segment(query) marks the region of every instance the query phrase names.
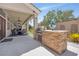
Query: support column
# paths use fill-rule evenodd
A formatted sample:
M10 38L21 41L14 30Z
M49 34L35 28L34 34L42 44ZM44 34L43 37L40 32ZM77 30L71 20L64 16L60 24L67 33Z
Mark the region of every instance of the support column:
M27 20L26 25L26 29L28 33L29 30L29 20Z
M4 9L5 15L6 23L5 28L6 26L5 33L5 37L9 36L8 35L7 30L8 24L7 26L8 22L8 14Z
M36 31L38 25L37 22L37 17L35 17L34 20L34 27Z
M34 16L33 22L34 24L34 39L36 39L36 30L38 26L37 21L37 17Z
M7 25L8 19L6 14L6 32L5 36L7 37Z

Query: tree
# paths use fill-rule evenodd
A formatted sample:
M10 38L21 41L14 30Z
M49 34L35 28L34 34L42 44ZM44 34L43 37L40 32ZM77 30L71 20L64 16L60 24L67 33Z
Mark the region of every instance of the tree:
M74 18L73 14L73 10L64 10L66 11L58 10L51 10L53 11L49 11L44 17L43 24L47 29L50 29L53 24L54 26L56 22L66 21L70 18ZM54 21L53 22L53 20L54 20Z
M74 10L65 10L67 11L63 11L63 21L66 21L71 18L74 18L73 11Z

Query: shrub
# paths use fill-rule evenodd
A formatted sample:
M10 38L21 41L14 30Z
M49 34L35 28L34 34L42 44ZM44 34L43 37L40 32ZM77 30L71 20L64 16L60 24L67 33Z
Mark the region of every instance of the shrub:
M72 33L74 34L70 34L69 36L71 40L71 41L76 42L78 43L79 41L78 40L79 38L79 34L77 33Z

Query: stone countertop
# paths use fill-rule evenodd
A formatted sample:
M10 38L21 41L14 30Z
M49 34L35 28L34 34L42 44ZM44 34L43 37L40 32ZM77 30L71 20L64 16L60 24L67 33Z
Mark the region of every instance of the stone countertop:
M66 30L45 30L43 31L55 32L69 32Z

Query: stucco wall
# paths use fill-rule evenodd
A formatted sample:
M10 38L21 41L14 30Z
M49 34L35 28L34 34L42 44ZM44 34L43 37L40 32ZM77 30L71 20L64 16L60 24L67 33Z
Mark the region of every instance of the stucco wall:
M7 37L11 34L11 30L7 30L6 33L6 37Z
M79 20L73 20L71 21L59 22L56 24L56 30L61 30L60 26L63 25L65 26L65 30L71 31L71 25L73 24L77 24L78 26L78 30L79 28ZM79 33L79 30L78 31Z
M7 20L6 23L6 37L11 35L11 29L15 28L14 27L14 26L11 22Z

